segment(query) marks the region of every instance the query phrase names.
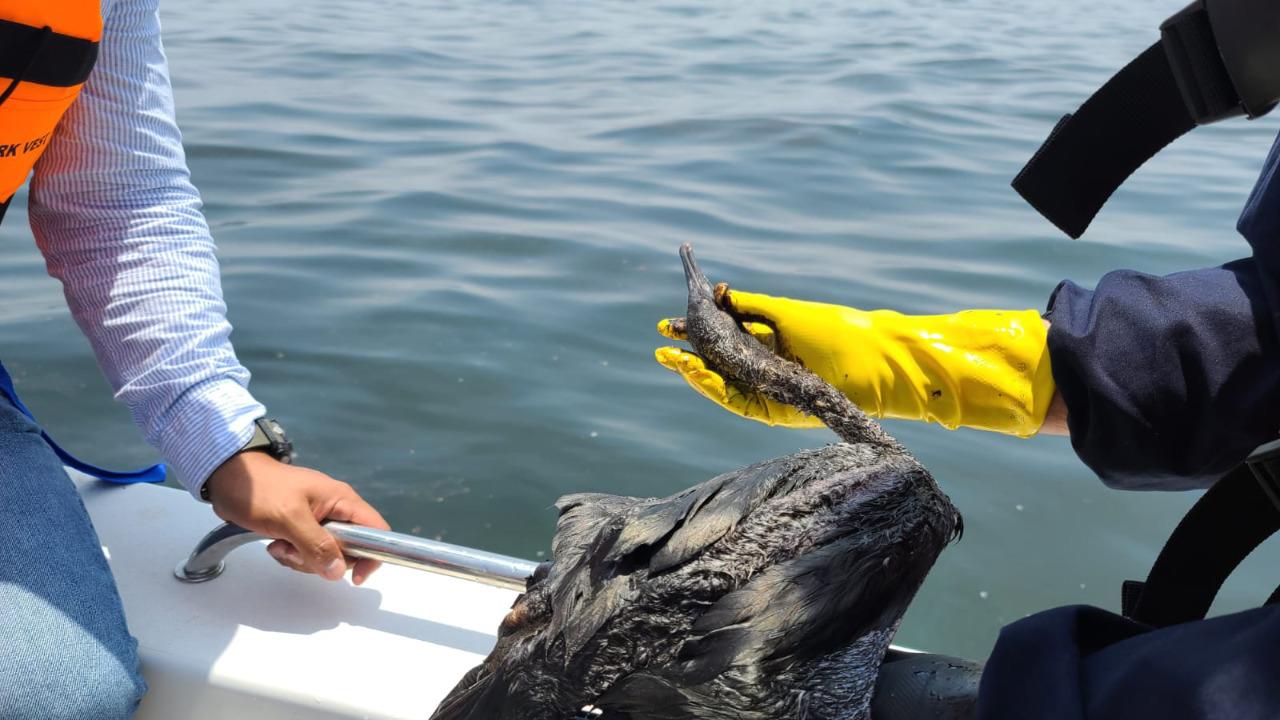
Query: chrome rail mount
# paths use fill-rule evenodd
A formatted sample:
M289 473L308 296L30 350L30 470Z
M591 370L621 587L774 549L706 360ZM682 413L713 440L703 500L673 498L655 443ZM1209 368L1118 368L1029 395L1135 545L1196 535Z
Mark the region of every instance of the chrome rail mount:
M465 579L522 593L538 565L534 562L405 534L358 526L330 520L324 526L342 545L344 554L350 557L375 559L392 564ZM200 541L187 559L179 563L174 574L182 582L199 583L218 577L224 569L227 556L238 547L267 538L232 523L224 523L211 531Z

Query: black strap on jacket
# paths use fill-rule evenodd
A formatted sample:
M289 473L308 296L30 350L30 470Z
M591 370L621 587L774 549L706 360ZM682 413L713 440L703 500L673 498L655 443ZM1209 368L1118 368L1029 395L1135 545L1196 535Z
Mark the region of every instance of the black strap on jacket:
M1195 127L1194 121L1184 105L1163 48L1157 42L1124 68L1074 113L1064 116L1038 151L1012 182L1014 189L1040 213L1073 239L1080 237L1113 193L1135 170L1171 142Z
M0 20L0 78L20 78L24 81L58 87L70 87L84 83L93 67L98 53L98 43L88 40L6 20Z
M1074 113L1063 117L1034 156L1013 181L1013 188L1043 215L1072 238L1080 237L1116 189L1140 166L1174 140L1199 125L1241 115L1258 117L1271 111L1280 92L1280 3L1273 0L1197 0L1161 25L1161 38L1113 77Z
M1246 556L1280 528L1280 440L1257 449L1245 463L1223 477L1200 498L1176 528L1157 558L1145 582L1125 581L1122 592L1122 612L1126 617L1158 628L1204 618L1223 583ZM1266 602L1271 603L1280 598L1279 587Z

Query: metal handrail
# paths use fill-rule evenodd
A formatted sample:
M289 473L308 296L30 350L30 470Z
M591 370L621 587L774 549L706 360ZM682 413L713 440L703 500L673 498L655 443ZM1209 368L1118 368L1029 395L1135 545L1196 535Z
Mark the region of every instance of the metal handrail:
M411 568L465 579L500 588L522 592L526 589L527 581L537 568L537 563L476 549L394 532L329 521L324 526L342 544L343 553L349 557L374 559ZM224 523L207 534L197 545L188 558L176 566L175 576L183 582L198 583L210 580L220 575L225 567L226 557L237 548L266 537L231 523Z

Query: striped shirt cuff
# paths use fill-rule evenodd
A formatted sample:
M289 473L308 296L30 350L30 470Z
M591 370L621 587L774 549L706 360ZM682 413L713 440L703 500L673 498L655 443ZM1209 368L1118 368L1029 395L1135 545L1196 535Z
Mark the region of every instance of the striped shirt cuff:
M248 442L253 434L253 421L265 415L265 407L256 401L241 384L231 378L216 378L199 383L182 395L168 410L156 446L181 484L198 500L204 483L212 472Z

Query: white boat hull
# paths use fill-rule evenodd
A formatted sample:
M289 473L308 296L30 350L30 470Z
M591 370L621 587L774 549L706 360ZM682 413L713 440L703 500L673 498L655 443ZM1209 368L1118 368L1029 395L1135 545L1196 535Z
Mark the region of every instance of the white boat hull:
M306 718L367 718L373 720L427 718L460 677L492 649L498 624L517 594L459 579L386 565L361 588L344 581L333 583L279 567L257 543L232 553L222 576L202 584L183 584L172 573L204 534L221 522L210 508L173 489L151 486L111 486L74 474L118 583L131 632L138 639L144 674L150 687L136 720L266 720Z
M203 584L182 583L173 572L207 532L221 522L207 505L195 502L183 491L148 485L114 486L72 472L92 518L117 581L131 632L138 639L143 673L150 687L135 720L275 720L360 718L370 720L427 719L455 683L493 648L498 625L518 594L467 580L386 565L363 586L328 581L282 568L264 552L265 541L232 552L222 575Z

